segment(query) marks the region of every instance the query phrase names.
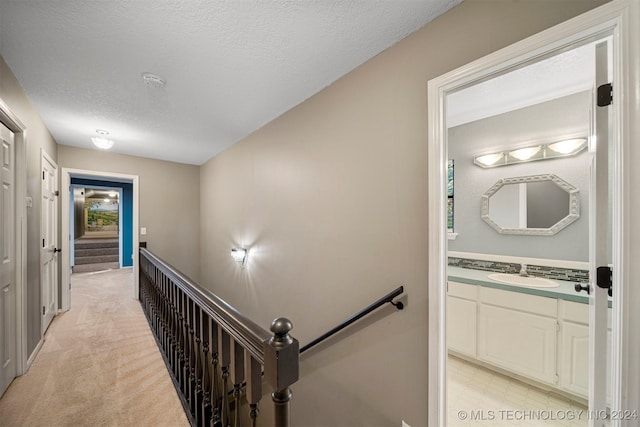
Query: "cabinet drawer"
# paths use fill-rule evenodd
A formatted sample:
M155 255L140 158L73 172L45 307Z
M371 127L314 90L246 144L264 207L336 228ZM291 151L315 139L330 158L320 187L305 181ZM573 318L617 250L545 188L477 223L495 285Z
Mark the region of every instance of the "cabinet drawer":
M557 307L558 303L557 299L502 290L498 289L482 287L480 290L480 300L482 303L505 307L515 310L557 318L558 311Z
M448 281L448 295L460 298L476 301L478 292L478 286L476 285L465 284L457 282Z

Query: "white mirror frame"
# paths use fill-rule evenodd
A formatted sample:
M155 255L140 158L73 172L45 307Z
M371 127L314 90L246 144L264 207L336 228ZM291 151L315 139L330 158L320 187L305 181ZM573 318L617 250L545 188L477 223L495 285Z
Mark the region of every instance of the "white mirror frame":
M616 50L614 57L617 73L613 78L622 84L613 85L614 99L618 99L619 114L616 125L619 130L619 140L614 142L620 145L616 162L618 169L614 182L613 223L615 238L613 251L617 254L614 267L613 288L612 346L619 350L611 359L612 391L612 408L636 409L640 398L640 366L636 363L640 358L640 347L637 342L640 330L640 291L624 284L637 281L640 276L640 228L632 212L640 209L640 199L633 190L633 182L640 182L640 146L634 146L634 141L640 140L640 122L632 118L640 116L640 108L634 94L640 93L640 2L633 0L613 0L613 1L445 74L428 82L428 180L429 185L428 300L428 426L447 426L446 383L446 283L447 241L446 218L446 184L445 175L447 155L447 130L445 120L445 100L447 93L488 76L508 69L526 61L608 31L615 33ZM623 425L620 420L613 420L611 427ZM635 425L638 420L632 420L626 425Z
M580 208L579 191L577 188L553 174L538 175L509 178L503 178L499 180L483 194L481 202L481 218L500 234L521 235L536 235L549 236L554 235L575 221L580 217ZM514 184L540 182L545 181L550 181L557 185L569 195L569 214L549 228L505 228L496 223L489 215L489 199L493 195L505 185Z

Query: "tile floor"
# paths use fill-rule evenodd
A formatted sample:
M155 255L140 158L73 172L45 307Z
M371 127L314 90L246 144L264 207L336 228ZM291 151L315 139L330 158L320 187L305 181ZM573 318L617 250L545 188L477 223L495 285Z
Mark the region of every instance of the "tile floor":
M538 427L586 427L588 423L588 412L586 406L503 375L450 355L448 359L448 427L484 426L489 427L507 426Z

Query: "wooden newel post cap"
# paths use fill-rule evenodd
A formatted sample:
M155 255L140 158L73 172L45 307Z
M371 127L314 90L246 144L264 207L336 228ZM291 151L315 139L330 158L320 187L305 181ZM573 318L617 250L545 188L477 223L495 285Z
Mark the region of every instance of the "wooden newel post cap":
M293 324L289 319L282 317L273 320L269 329L275 334L272 337L264 342L264 372L265 378L275 391L285 390L284 389L297 381L299 376L299 344L297 340L288 334L293 328Z
M278 338L283 338L287 336L289 332L293 329L293 324L289 319L282 317L273 320L271 324L270 329L274 334Z

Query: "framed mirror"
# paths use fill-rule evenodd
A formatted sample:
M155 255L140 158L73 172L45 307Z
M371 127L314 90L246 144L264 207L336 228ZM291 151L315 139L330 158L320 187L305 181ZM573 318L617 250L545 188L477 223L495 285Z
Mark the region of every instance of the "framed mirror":
M499 233L504 234L531 235L554 235L579 218L580 214L579 190L557 176L552 174L539 175L509 178L503 178L499 180L483 194L481 205L481 218Z

